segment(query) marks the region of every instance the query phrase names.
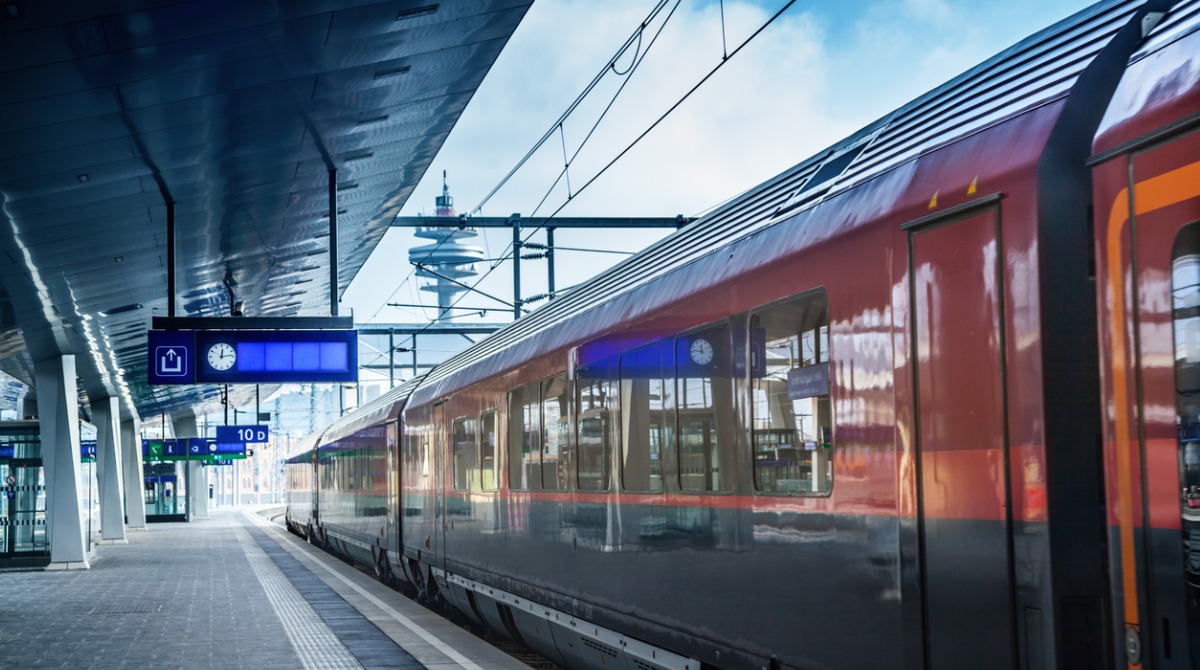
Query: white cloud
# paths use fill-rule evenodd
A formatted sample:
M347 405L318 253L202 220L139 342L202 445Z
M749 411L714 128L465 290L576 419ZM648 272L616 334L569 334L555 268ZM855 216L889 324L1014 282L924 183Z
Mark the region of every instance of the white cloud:
M828 4L797 3L611 169L562 210L564 216L670 216L696 213L767 179L1040 28L1087 4L1082 0L877 0ZM546 130L648 13L653 2L589 0L540 0L533 5L404 210L405 215L430 212L445 168L460 212L475 206ZM718 63L722 56L720 3L684 2L569 171L574 192ZM413 238L404 231L392 230L343 300L355 307L359 321L420 321L421 315L378 307L409 273L403 262ZM483 215L532 214L563 166L563 147L557 135L483 210ZM733 50L785 3L781 0L724 1L727 49ZM564 246L637 249L660 236L660 232L562 232L555 241ZM622 80L612 75L563 127L568 152L576 147ZM562 252L558 264L558 287L580 281L618 257ZM523 294L543 293L545 265L538 261L523 265ZM506 298L512 295L511 267L505 263L480 288ZM566 182L555 188L538 214L553 212L566 198ZM486 246L496 256L509 242L511 232L491 232ZM410 286L399 289L397 301L412 302L418 293ZM643 51L652 34L643 37Z

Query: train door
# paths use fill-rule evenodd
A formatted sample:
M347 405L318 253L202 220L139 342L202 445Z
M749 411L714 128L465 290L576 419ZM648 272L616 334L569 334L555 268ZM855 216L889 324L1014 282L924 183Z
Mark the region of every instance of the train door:
M400 480L403 463L400 452L400 419L387 423L386 432L386 457L385 462L387 485L387 540L386 549L389 556L395 559L401 555L403 544L400 537L402 532L401 513L401 493Z
M1006 427L1002 270L999 209L990 209L909 228L911 310L915 392L918 513L925 667L932 669L979 667L1011 668L1016 666L1008 450Z
M1111 534L1111 563L1115 613L1126 667L1189 668L1200 658L1200 161L1200 134L1192 134L1101 165L1097 171L1098 237L1105 300L1101 300L1106 404L1109 409L1105 440Z
M448 520L447 498L446 494L447 482L447 455L443 453L446 443L443 435L444 427L444 400L433 406L431 433L431 443L433 458L435 509L433 545L430 549L434 554L434 565L442 570L445 566L445 545Z

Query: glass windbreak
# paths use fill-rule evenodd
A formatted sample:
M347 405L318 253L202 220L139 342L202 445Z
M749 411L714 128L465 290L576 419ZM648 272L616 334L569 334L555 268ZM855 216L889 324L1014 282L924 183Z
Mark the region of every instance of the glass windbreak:
M510 490L529 490L531 482L539 481L538 470L540 450L539 419L540 410L539 397L540 388L537 383L512 390L509 394L508 409L508 438L507 443L508 485Z
M0 421L0 559L48 555L49 549L46 521L46 487L40 438L40 428L36 421Z
M665 381L663 348L658 344L621 355L620 368L621 448L622 487L627 491L658 492L663 491L663 452L666 410L669 389Z
M1181 231L1176 241L1172 264L1172 295L1178 440L1178 462L1181 491L1181 513L1185 555L1184 567L1186 583L1194 589L1200 589L1200 224L1192 224Z
M825 292L819 292L765 309L753 315L750 321L752 441L755 480L758 491L803 494L825 494L832 488L832 421L827 310Z
M700 492L731 490L732 482L726 475L730 470L735 430L738 423L734 408L731 372L733 368L729 327L718 327L679 337L675 341L676 384L677 390L679 479L682 490Z

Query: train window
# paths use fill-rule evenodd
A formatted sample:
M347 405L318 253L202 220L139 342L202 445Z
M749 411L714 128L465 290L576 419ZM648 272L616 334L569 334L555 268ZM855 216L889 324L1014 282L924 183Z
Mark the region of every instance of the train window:
M659 492L663 490L662 451L664 440L665 413L668 387L664 382L665 375L662 346L657 344L622 355L619 362L621 422L622 426L621 443L622 448L621 467L622 485L625 490L634 491Z
M539 481L538 471L540 451L539 420L540 411L539 388L536 384L512 390L509 394L508 403L508 437L507 441L508 485L510 490L528 490L531 482Z
M496 461L497 450L496 411L489 411L481 414L480 425L480 445L481 485L484 490L495 491L498 487L498 469Z
M604 369L599 370L598 378L588 378L596 371L591 368L580 368L577 372L578 377L577 432L578 458L578 484L580 490L609 491L612 446L617 440L615 433L617 426L615 415L615 384Z
M705 492L729 491L732 487L731 470L733 456L735 429L738 423L733 400L731 330L722 326L698 331L675 339L675 348L679 484L684 491Z
M1194 594L1200 589L1200 223L1194 223L1181 230L1175 242L1172 263L1172 293L1178 450L1178 463L1181 493L1181 524L1184 540L1184 580Z
M463 417L454 420L452 427L453 455L453 486L455 490L465 491L470 489L470 474L476 462L477 446L476 417Z
M832 488L832 429L827 304L825 291L818 291L753 313L750 323L752 437L755 482L759 491L789 494L827 494Z
M541 383L542 471L542 485L545 490L567 490L571 471L571 453L569 448L569 414L568 407L570 400L567 380L564 373L545 380Z

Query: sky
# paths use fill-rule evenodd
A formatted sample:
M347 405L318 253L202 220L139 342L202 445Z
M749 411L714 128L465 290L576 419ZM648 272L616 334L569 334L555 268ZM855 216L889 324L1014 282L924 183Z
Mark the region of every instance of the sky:
M784 0L669 1L642 33L641 44L624 52L610 69L605 67L657 5L659 0L535 0L400 215L432 214L445 170L458 213L475 212L487 216L635 216L654 217L695 216L770 178L1029 35L1093 4L1082 0L798 0L752 40L746 41L788 3ZM434 304L434 294L420 291L406 260L409 248L419 243L407 229L391 229L342 297L342 313L353 312L357 324L420 323L435 317L435 310L388 307L387 302ZM556 231L556 246L630 252L646 247L669 230ZM620 254L557 251L556 283L559 289L577 284L623 258ZM511 262L499 264L477 287L507 301L513 297ZM522 261L523 296L546 292L546 261ZM510 230L493 230L473 240L491 258L503 256L512 240ZM480 295L465 295L461 306L496 308L482 319L493 322L511 321L511 308ZM610 168L602 169L719 64L709 79ZM553 129L550 139L491 199L484 199L541 137ZM607 72L584 102L557 128L556 121L601 70ZM564 154L573 157L563 179ZM536 233L530 242L544 242L544 234ZM481 276L493 264L480 264Z

